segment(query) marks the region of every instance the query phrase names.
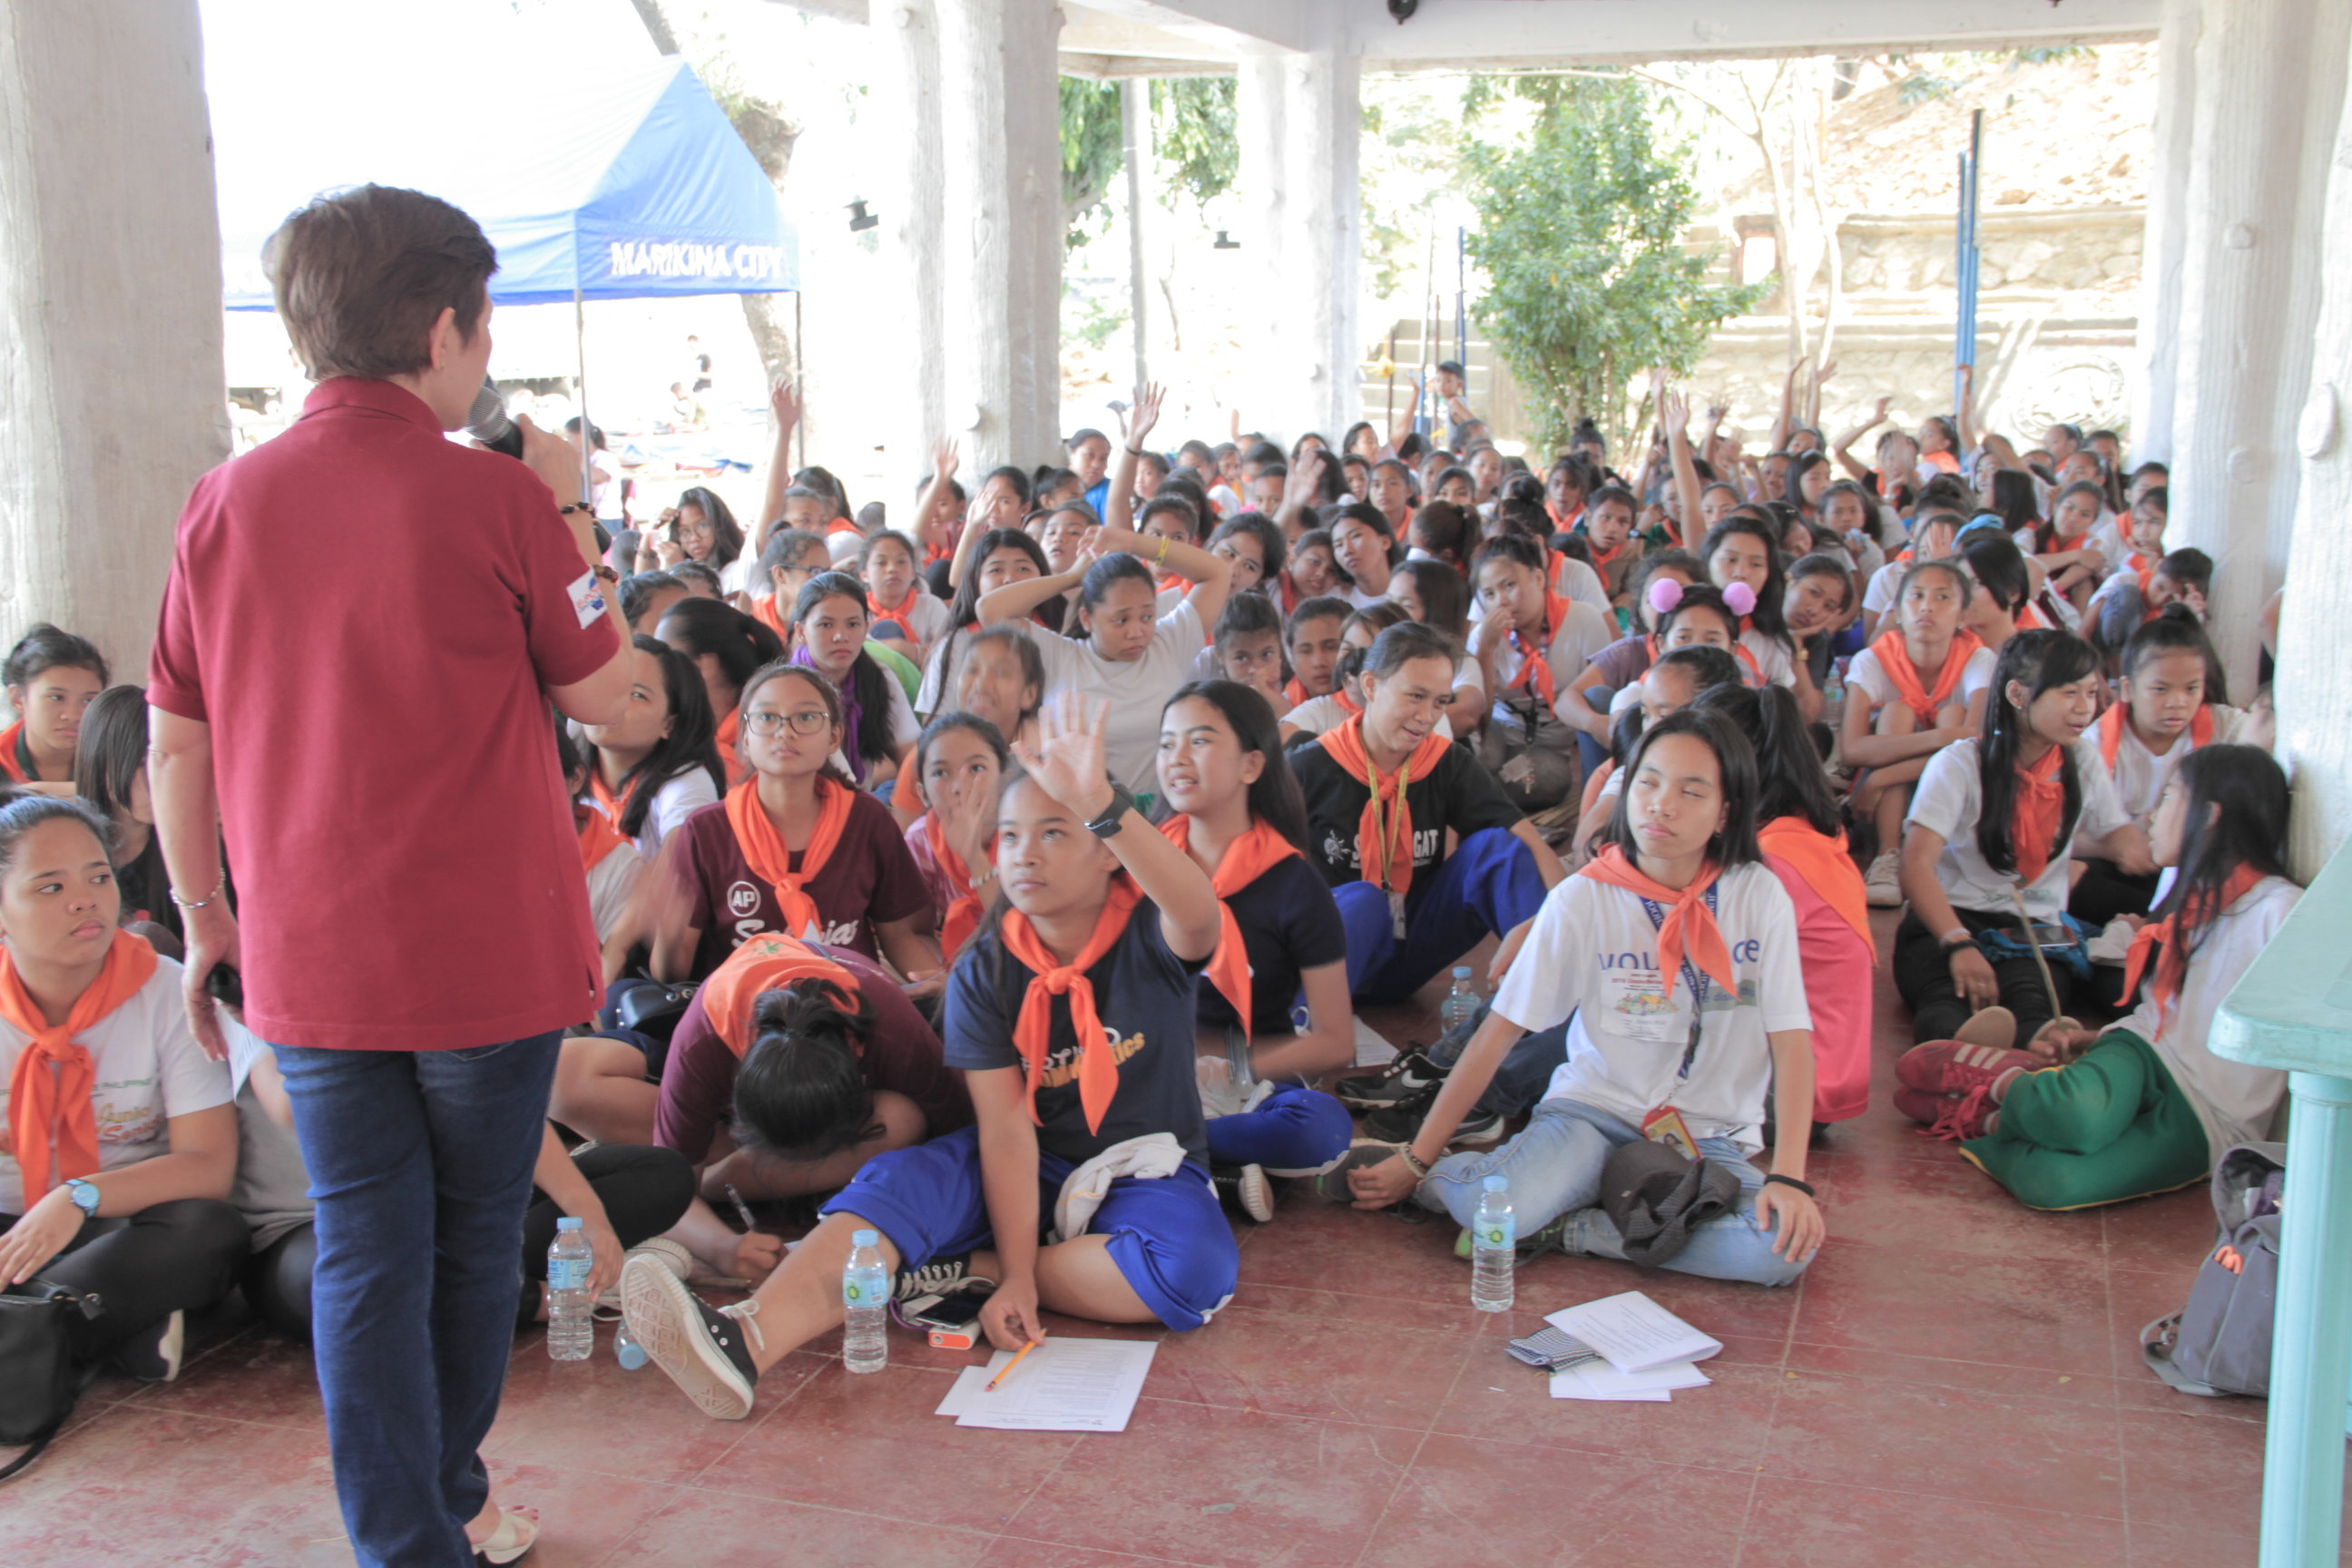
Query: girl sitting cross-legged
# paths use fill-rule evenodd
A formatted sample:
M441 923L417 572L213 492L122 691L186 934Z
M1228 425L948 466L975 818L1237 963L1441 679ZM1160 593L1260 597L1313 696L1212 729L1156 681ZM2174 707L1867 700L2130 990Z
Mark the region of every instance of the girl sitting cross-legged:
M873 1231L901 1296L952 1290L976 1279L996 1281L980 1320L993 1344L1013 1350L1041 1338L1040 1308L1100 1321L1199 1328L1233 1292L1239 1252L1211 1184L1192 1032L1194 979L1219 944L1223 915L1207 872L1147 823L1105 770L1106 703L1066 695L1047 704L1039 747L1017 752L1026 773L1003 794L997 854L1003 901L957 964L945 1010L947 1064L964 1069L979 1126L875 1157L824 1209L820 1224L747 1301L721 1310L706 1306L654 1259L632 1258L622 1277L630 1332L706 1414L737 1420L751 1414L761 1373L844 1319L842 1273L857 1232Z

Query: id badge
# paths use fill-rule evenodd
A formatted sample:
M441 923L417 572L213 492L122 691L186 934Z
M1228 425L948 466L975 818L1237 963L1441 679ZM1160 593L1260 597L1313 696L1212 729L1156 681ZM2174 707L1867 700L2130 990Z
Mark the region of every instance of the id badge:
M1696 1142L1677 1110L1669 1103L1654 1109L1642 1120L1641 1130L1644 1137L1672 1149L1689 1160L1698 1158Z
M1674 1004L1654 970L1622 969L1606 973L1607 1001L1614 1031L1629 1038L1647 1043L1681 1045L1688 1029L1682 1010Z
M1391 890L1388 894L1393 935L1400 942L1407 938L1407 925L1405 898L1402 893Z

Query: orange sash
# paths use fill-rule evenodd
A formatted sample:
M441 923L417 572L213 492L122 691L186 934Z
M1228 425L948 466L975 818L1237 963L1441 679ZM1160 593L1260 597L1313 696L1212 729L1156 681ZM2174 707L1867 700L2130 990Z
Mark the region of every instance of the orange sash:
M792 628L776 606L775 595L772 593L764 595L753 596L751 601L752 616L768 626L789 646L793 635Z
M615 796L603 780L600 768L593 763L588 771L590 795L594 805L615 826L619 823L641 779L632 781L627 788Z
M798 936L823 922L814 900L803 890L806 883L822 870L837 843L849 816L855 792L822 775L814 781L820 802L820 816L798 872L790 871L790 854L782 837L759 800L757 780L750 780L730 789L725 800L725 812L751 871L772 885L788 933Z
M1624 552L1631 539L1621 540L1618 545L1604 552L1598 550L1592 546L1589 532L1586 537L1588 552L1592 555L1591 563L1597 572L1604 572Z
M979 895L971 889L971 877L966 862L948 843L936 812L927 812L923 818L925 837L935 863L960 891L942 913L941 942L943 962L950 966L979 924L983 913Z
M1870 926L1864 879L1849 855L1846 836L1824 837L1801 817L1792 816L1771 819L1759 828L1759 841L1764 850L1789 862L1809 886L1854 931L1875 958L1875 947Z
M1034 1122L1038 1121L1034 1104L1051 1044L1052 997L1066 994L1077 1048L1076 1079L1088 1131L1097 1131L1118 1089L1118 1061L1097 1010L1094 990L1087 973L1122 936L1141 899L1139 889L1123 873L1112 877L1104 906L1084 948L1070 965L1060 965L1037 936L1027 916L1008 908L999 927L1005 951L1034 972L1013 1028L1013 1042L1025 1066L1027 1105Z
M1222 931L1219 944L1205 972L1213 986L1234 1007L1246 1038L1252 1032L1252 977L1244 940L1234 913L1223 900L1243 890L1280 862L1300 852L1264 820L1254 819L1250 830L1228 847L1213 873L1213 888L1221 901ZM1160 825L1160 831L1179 848L1189 849L1190 816L1178 813Z
M2218 900L2197 900L2184 901L2184 908L2161 920L2145 923L2136 934L2127 952L2122 994L2127 1004L2132 1000L2147 968L2151 952L2161 947L2151 985L2158 1030L2185 982L2187 938L2231 907L2263 878L2252 867L2241 865L2226 879Z
M1515 630L1509 636L1512 646L1519 652L1521 660L1519 672L1507 685L1506 689L1524 687L1549 710L1556 703L1556 677L1549 663L1548 653L1549 639L1559 634L1571 611L1573 601L1555 592L1547 582L1545 585L1545 636L1540 645L1525 639Z
M1969 658L1983 644L1973 633L1964 629L1955 632L1932 691L1928 691L1908 655L1904 635L1898 627L1881 634L1870 646L1896 690L1898 699L1912 711L1921 726L1933 729L1936 711L1946 704L1959 686Z
M1713 912L1703 897L1719 877L1719 868L1708 862L1686 888L1678 890L1664 887L1639 870L1620 846L1612 844L1576 874L1628 891L1666 907L1658 932L1659 963L1666 997L1670 998L1686 953L1700 970L1736 997L1738 986L1728 951Z
M1430 775L1451 743L1433 732L1424 739L1396 773L1383 777L1373 765L1361 740L1362 715L1359 712L1343 724L1318 737L1318 744L1351 776L1364 779L1370 793L1360 816L1357 845L1360 878L1400 898L1409 890L1413 873L1412 826L1405 794L1407 786Z
M825 982L842 994L844 1011L856 1014L862 999L859 983L853 973L803 942L778 933L765 933L750 939L733 951L702 984L699 993L710 1027L739 1059L745 1057L756 1037L751 1022L759 998L796 980L813 978Z
M583 870L593 870L613 853L629 843L621 834L604 810L594 805L575 805L574 813Z
M1948 451L1929 453L1922 452L1917 460L1920 465L1931 467L1945 474L1957 474L1961 467L1958 458Z
M730 786L740 785L751 781L752 770L740 755L739 748L741 717L740 708L730 708L719 721L714 739L725 768Z
M911 582L900 603L893 606L884 606L870 590L866 596L866 603L871 619L877 621L887 619L897 620L911 636L912 628L906 616L911 605L919 597L920 589Z
M2054 744L2038 763L2016 769L2017 787L2011 823L2011 848L2017 874L2026 885L2037 880L2048 868L2053 843L2064 818L2063 787L2058 770L2064 752Z
M2100 750L2105 765L2112 774L2116 765L2127 718L2127 701L2117 701L2111 706L2098 722ZM2212 744L2214 723L2210 704L2200 704L2191 719L2189 733L2189 751Z
M117 929L98 975L75 1002L64 1025L51 1026L23 985L10 954L0 947L0 1018L30 1037L16 1061L9 1082L9 1130L22 1180L23 1202L27 1209L60 1181L97 1173L100 1165L92 1095L96 1084L94 1061L87 1047L75 1040L131 999L154 974L158 958L145 939Z
M1349 695L1343 685L1336 685L1330 694L1344 712L1348 713L1351 718L1360 718L1363 711L1362 703Z
M1289 708L1294 708L1308 700L1311 694L1307 692L1301 680L1294 677L1286 683L1283 693L1286 703Z
M0 731L0 779L20 784L29 782L26 770L17 761L17 752L23 742L24 723L20 721Z

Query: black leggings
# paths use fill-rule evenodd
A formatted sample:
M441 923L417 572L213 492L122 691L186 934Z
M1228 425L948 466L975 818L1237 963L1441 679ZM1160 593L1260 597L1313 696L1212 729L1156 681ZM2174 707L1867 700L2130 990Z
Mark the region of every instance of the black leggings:
M1951 1039L1973 1010L1960 997L1951 977L1948 960L1937 939L1914 914L1907 911L1896 932L1892 971L1900 994L1913 1011L1916 1043ZM2030 955L1994 963L1988 954L1999 986L1999 1002L2015 1016L2020 1047L2054 1016L2039 966ZM2049 966L2062 1007L2072 1007L2076 979L2068 965L2053 960ZM2015 923L2015 919L1956 909L1953 913L1972 932Z
M2103 929L2120 914L2147 914L2151 907L2160 874L2136 875L2121 872L2112 861L2091 858L2085 861L2085 871L2070 894L2069 912L2091 927Z
M692 1167L683 1155L672 1150L647 1146L601 1145L574 1154L574 1163L595 1191L624 1248L671 1229L684 1215L695 1192ZM243 1279L248 1300L263 1320L293 1338L307 1340L310 1334L310 1280L317 1249L314 1226L304 1222L251 1258ZM535 1189L524 1221L518 1323L529 1323L537 1314L540 1292L532 1287L545 1279L548 1250L555 1237L561 1210L544 1193Z
M225 1201L192 1198L158 1203L130 1216L88 1220L71 1244L38 1273L41 1279L100 1300L104 1309L95 1319L69 1318L76 1358L86 1363L100 1360L115 1346L160 1323L173 1311L197 1310L223 1297L236 1281L236 1268L249 1249L249 1233L242 1213ZM15 1224L17 1216L0 1215L0 1231Z

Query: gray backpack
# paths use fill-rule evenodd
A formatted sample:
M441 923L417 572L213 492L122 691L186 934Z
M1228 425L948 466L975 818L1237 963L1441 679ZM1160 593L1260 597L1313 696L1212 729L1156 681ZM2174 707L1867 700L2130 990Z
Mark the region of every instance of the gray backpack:
M2209 1396L2238 1394L2266 1398L2271 1373L2273 1313L2279 1262L2279 1208L2286 1145L2278 1142L2240 1144L2227 1152L2213 1173L2210 1188L2220 1228L2217 1245L2201 1264L2184 1311L2151 1322L2141 1332L2143 1356L2150 1369L2179 1392Z

